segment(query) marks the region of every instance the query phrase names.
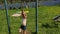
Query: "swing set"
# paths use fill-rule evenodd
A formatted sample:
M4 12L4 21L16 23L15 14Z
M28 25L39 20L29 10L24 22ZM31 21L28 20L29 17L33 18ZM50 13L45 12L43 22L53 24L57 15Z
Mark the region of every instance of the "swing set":
M8 9L7 4L7 0L4 0L4 3L6 12L6 16L8 28L8 34L11 34L10 25L10 21L8 15ZM35 1L35 5L36 15L36 30L35 34L38 34L38 0Z

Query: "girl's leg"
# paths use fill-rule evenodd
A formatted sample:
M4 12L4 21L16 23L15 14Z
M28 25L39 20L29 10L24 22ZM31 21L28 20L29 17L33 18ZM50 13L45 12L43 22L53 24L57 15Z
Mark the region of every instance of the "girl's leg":
M23 34L26 34L26 30L23 30Z
M19 32L21 34L23 34L23 31L20 27Z

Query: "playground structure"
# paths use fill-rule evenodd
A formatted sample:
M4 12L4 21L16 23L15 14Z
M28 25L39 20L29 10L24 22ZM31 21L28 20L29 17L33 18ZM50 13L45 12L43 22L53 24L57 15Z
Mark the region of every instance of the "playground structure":
M8 13L7 1L5 0L4 1L5 5L4 3L5 6L6 14L7 23L8 27L8 33L11 34L10 23ZM39 33L38 32L38 0L36 0L36 4L35 2L36 7L35 5L36 11L36 30L35 34Z

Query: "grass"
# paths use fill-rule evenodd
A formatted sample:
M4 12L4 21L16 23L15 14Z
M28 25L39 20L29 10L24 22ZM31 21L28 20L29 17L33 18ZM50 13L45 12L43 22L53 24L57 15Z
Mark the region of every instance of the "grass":
M60 24L59 26L60 23L58 22L54 22L53 24L53 19L52 21L53 17L54 17L58 15L60 15L60 7L58 6L42 6L38 8L38 34L60 34ZM8 11L9 15L8 13L9 17L11 30L11 34L19 34L19 32L18 31L21 24L22 19L20 18L22 17L12 17L11 15L21 10L18 10L20 9L16 10L8 10L9 12ZM34 33L32 32L35 32L36 25L35 22L35 8L29 8L29 12L30 11L28 15L27 26L27 31L28 29L31 33L32 34ZM5 11L6 10L0 10L0 34L8 34L7 24L6 19L6 15L4 14L6 14ZM58 23L58 26L54 27L55 26L54 23ZM43 26L41 25L45 25L48 24L47 26Z

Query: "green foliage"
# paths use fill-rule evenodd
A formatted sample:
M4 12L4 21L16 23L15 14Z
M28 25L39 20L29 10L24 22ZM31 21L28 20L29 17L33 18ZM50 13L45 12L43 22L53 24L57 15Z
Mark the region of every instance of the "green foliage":
M41 6L38 8L38 34L60 34L60 25L59 25L60 23L59 22L55 22L52 20L54 16L55 17L56 15L60 15L60 7L59 6ZM13 14L20 11L20 9L17 10L8 10L9 13L9 17L10 17L10 26L11 26L11 32L12 34L19 34L18 30L19 30L19 27L20 27L22 21L22 18L21 17L13 17L11 16ZM31 32L31 34L33 34L33 32L35 32L36 25L35 25L35 8L29 8L28 19L27 19L27 30L29 30ZM5 10L0 10L0 34L8 34L7 22L6 22L6 15L5 15L6 13L5 13ZM58 26L55 25L57 23L58 24ZM47 26L42 26L42 25L47 25ZM55 28L54 26L56 26ZM47 27L47 28L44 28ZM59 27L57 28L57 27ZM51 28L50 28L51 27Z

